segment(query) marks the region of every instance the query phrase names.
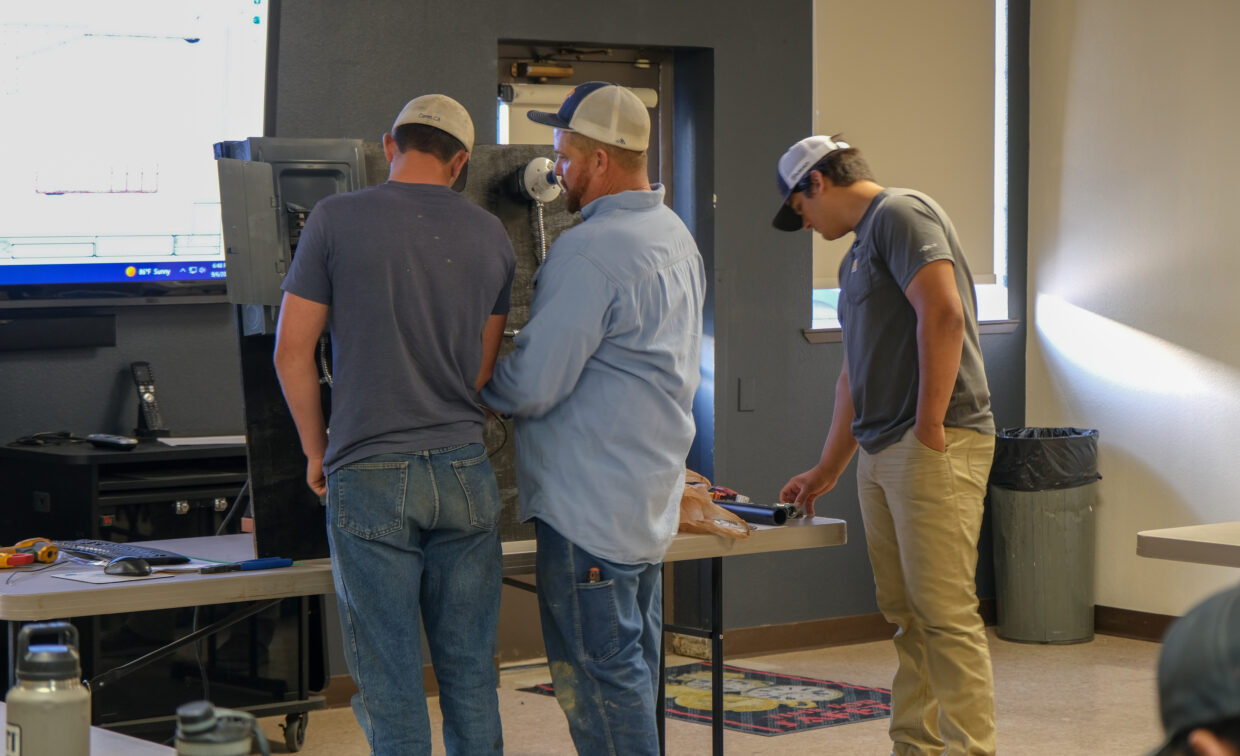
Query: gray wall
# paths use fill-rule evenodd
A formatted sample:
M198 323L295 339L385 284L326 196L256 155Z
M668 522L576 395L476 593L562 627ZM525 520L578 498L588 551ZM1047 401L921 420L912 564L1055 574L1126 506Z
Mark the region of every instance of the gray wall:
M831 411L832 387L842 359L839 344L810 345L800 333L810 320L810 237L774 232L768 224L776 206L772 166L785 147L811 130L811 3L806 0L758 5L738 0L633 0L605 3L462 0L301 0L285 0L282 9L274 136L376 138L388 128L394 113L414 94L442 90L466 104L478 126L478 143L493 143L497 47L500 39L698 48L693 72L676 82L680 96L712 104L713 165L700 167L705 178L695 197L676 200L679 210L692 203L693 226L711 269L715 354L714 481L771 502L784 481L816 460ZM177 433L241 432L242 416L232 312L224 305L130 308L121 314L117 349L0 354L0 438L53 429L126 431L133 408L118 376L130 360L148 359L159 373L166 419ZM726 566L725 624L734 628L874 612L872 583L851 476L820 505L820 512L848 520L851 543L839 548L732 559ZM1024 332L984 336L983 345L1000 425L1023 422ZM1009 260L1015 290L1013 312L1024 312L1024 242ZM738 413L736 385L740 378L754 378L760 395L755 411ZM984 598L994 593L986 564L978 585ZM713 51L713 71L703 69L704 49Z
M35 432L68 430L80 434L95 433L131 434L137 422L137 396L128 366L133 361L148 361L153 367L163 419L176 436L244 433L239 360L232 306L225 303L126 306L82 311L116 314L116 347L0 352L0 443ZM6 494L0 490L0 506Z

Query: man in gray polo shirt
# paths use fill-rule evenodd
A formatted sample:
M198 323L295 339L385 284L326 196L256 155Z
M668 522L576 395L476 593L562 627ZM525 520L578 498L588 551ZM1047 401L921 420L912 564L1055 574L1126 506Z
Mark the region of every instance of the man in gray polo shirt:
M482 442L484 415L476 402L476 390L489 379L507 316L515 256L500 221L452 190L473 150L474 127L464 107L444 95L426 95L408 102L382 141L391 167L387 183L321 199L310 214L286 279L277 335L276 368L308 461L307 483L327 500L328 532L347 661L358 690L352 706L375 756L431 754L431 736L422 679L420 625L424 626L439 689L447 753L502 753L493 653L501 586L501 551L496 528L501 507L497 484ZM314 347L325 327L331 327L333 368L331 432L328 436L320 400Z
M815 498L831 489L860 445L857 473L861 507L880 611L899 628L894 640L900 662L893 683L891 734L896 756L995 753L993 686L989 654L974 581L984 496L994 448L994 428L979 342L973 280L950 219L933 199L917 191L878 186L860 152L833 138L815 135L793 145L778 162L778 177L782 203L772 225L785 232L811 228L831 241L855 231L856 239L841 263L839 312L846 360L836 385L832 420L818 464L788 481L780 496L813 514Z

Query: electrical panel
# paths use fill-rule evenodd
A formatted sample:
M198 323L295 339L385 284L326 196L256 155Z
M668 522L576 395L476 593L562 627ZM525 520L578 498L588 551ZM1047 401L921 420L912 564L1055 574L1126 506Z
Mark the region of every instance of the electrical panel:
M274 320L270 311L262 308L277 307L282 299L281 283L291 264L300 233L313 206L325 196L359 189L368 185L362 140L256 137L243 140L216 143L215 148L219 178L229 301L236 304L255 306L261 309L246 308L243 325L247 332L267 332Z

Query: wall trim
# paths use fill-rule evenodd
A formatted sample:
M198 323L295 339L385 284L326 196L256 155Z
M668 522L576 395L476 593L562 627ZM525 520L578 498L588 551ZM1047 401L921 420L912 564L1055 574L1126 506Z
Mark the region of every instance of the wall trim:
M1095 609L1095 631L1102 634L1153 642L1160 642L1172 622L1179 618L1176 616L1150 613L1097 605Z
M811 648L867 642L890 639L897 629L877 613L869 614L727 630L724 634L724 658L741 657Z
M724 657L728 658L887 640L893 638L896 628L877 613L727 630L724 634ZM995 599L991 598L979 601L979 612L987 626L995 625L996 619Z
M842 343L842 330L838 328L802 328L802 335L808 343ZM1022 321L1013 319L1005 320L979 321L978 326L981 335L1014 333L1020 326Z
M895 626L885 621L879 613L724 630L724 658L742 657L886 640L894 636ZM1095 633L1151 642L1160 642L1168 627L1178 617L1096 605L1095 610ZM322 692L327 708L348 706L357 689L349 675L333 675ZM709 643L704 639L674 634L668 636L668 650L687 656L709 659ZM979 612L988 627L997 623L996 599L990 598L979 601ZM427 696L438 695L438 685L431 665L425 665L423 669L424 688Z

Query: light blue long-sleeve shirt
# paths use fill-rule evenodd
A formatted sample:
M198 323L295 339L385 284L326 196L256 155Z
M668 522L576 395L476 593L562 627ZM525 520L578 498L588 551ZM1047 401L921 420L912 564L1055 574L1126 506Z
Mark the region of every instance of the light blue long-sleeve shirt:
M499 363L481 397L493 409L517 416L515 434L517 483L523 519L539 518L586 551L610 561L631 564L660 562L677 530L686 458L695 430L691 407L699 382L705 276L702 260L692 236L679 218L663 204L664 188L657 184L649 191L628 191L598 198L581 210L585 222L561 234L536 275L530 320L515 338L515 351Z

